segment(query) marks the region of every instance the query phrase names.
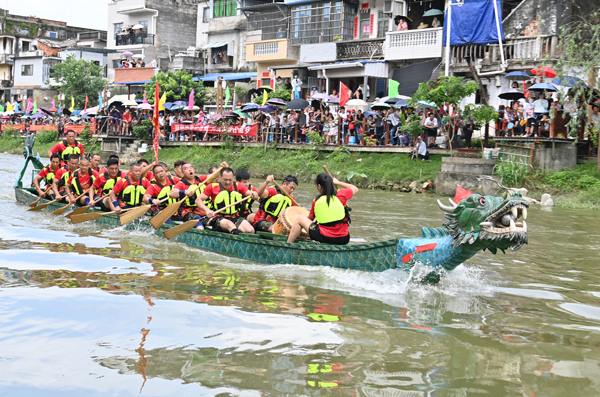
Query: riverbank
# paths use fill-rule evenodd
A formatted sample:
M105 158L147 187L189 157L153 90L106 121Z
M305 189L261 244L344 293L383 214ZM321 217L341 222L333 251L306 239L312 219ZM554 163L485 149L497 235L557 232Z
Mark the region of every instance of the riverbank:
M19 155L23 153L24 145L24 138L20 136L16 137L2 133L0 136L0 152ZM48 141L37 139L34 148L34 152L35 154L39 153L41 157L47 157L48 151L58 142L55 138ZM92 147L84 143L85 153L97 153L100 149L100 145L97 141ZM96 140L92 139L92 143Z

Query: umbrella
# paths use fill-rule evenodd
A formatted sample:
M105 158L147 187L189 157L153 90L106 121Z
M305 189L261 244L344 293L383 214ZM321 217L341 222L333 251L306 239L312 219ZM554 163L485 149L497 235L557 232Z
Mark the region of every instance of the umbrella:
M133 106L137 106L139 104L133 100L130 100L123 102L123 106L129 107Z
M184 106L188 105L188 103L183 101L176 101L172 103L175 105L179 105Z
M394 17L394 21L396 25L398 25L401 19L405 19L407 22L408 28L411 29L412 29L412 19L404 15L397 15Z
M23 119L27 119L32 117L28 114L26 115L24 115L20 118Z
M2 117L1 118L1 119L5 119L6 120L7 119L11 119L11 117L7 115Z
M258 110L262 110L261 111L270 113L276 110L276 108L270 105L259 106Z
M235 110L232 112L244 118L249 118L252 117L248 114L243 112L244 111L239 110Z
M557 91L556 87L554 85L547 83L540 83L533 85L528 88L530 90L536 90L553 91Z
M407 105L407 99L400 99L400 100L396 102L393 106L395 108L406 107Z
M311 99L328 101L333 98L326 93L316 93L310 97L312 98Z
M38 109L49 115L52 115L53 112L57 111L57 109L51 109L42 108Z
M184 109L186 107L182 105L174 105L172 106L171 106L170 110L173 111L179 111Z
M147 103L146 104L142 103L137 106L137 109L146 110L152 110L153 108L153 106Z
M167 102L163 104L163 107L166 109L171 110L171 109L174 104L170 102Z
M423 17L435 16L439 15L443 15L444 13L444 12L438 9L431 9L429 10L423 14Z
M75 110L71 112L71 115L75 116L76 115L80 114L81 112L81 110Z
M126 51L121 54L127 56L131 56L135 55L133 53L129 51Z
M378 114L377 112L373 111L367 111L363 113L364 117L375 116L379 115Z
M424 108L437 109L438 106L435 103L427 101L420 101L415 105L420 108Z
M268 91L266 92L274 91L272 90L274 89L269 86L261 86L256 89L258 91L256 92L261 92L261 89L263 92Z
M514 71L516 72L511 72L505 75L504 77L510 80L520 81L524 81L529 80L531 76L524 72L518 71Z
M369 110L369 107L368 103L363 100L359 99L354 99L348 101L345 106L347 110L361 110L364 112Z
M258 110L259 106L258 104L250 103L248 103L243 106L241 110L244 112L253 112Z
M144 27L144 26L140 24L137 24L131 27L133 29L143 29Z
M383 103L378 103L371 105L371 109L374 110L386 110L392 107L389 103L385 103L385 102Z
M225 113L221 116L225 117L229 117L236 118L240 117L237 113L230 111Z
M80 120L79 119L79 117L77 116L71 116L70 119L74 121Z
M587 86L587 84L581 79L577 77L573 76L564 76L561 78L555 78L551 83L555 85L560 85L565 87L569 87L569 88L577 86Z
M212 115L210 118L214 120L218 120L222 118L224 116L220 114L214 114L216 115Z
M138 104L144 103L144 100L142 99L137 99L134 101Z
M509 100L517 100L521 98L524 98L524 93L520 90L511 88L511 89L504 90L501 94L498 95L499 98Z
M69 116L71 115L71 111L67 108L63 108L65 109L62 109L62 113L65 115Z
M334 98L332 97L326 101L329 103L335 104L340 102L340 99L338 98Z
M285 107L287 103L283 99L277 98L274 98L267 100L266 104L273 106L280 106Z
M551 68L542 66L544 67L540 67L532 69L531 68L531 73L538 76L548 78L552 78L556 77L557 73Z
M309 102L302 98L298 98L288 102L287 107L290 110L301 110L309 106Z

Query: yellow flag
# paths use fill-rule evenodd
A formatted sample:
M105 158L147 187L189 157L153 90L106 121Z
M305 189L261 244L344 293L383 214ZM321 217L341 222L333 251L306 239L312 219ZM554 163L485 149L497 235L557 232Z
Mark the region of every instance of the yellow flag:
M7 102L7 106L6 110L7 112L10 111L14 111L14 108L10 102Z
M165 110L165 107L163 106L166 102L166 91L161 97L159 101L159 111L161 110Z
M265 105L268 99L268 93L265 91L263 91L263 99L262 106L266 106Z
M72 112L74 111L74 98L72 95L71 108L68 109Z

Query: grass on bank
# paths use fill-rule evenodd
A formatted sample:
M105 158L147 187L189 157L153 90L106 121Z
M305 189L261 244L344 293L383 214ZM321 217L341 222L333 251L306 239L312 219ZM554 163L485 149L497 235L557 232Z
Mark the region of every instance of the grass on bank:
M326 165L332 174L341 180L351 182L361 186L377 186L398 183L409 183L416 180L434 179L441 168L441 155L431 155L431 162L417 161L411 160L407 154L393 153L354 153L344 148L331 152L321 152L309 149L303 150L285 150L268 148L265 155L263 148L239 148L191 147L182 146L175 148L165 148L160 150L160 160L165 162L171 167L176 160L185 160L190 162L198 173L207 173L209 167L225 160L235 171L248 170L253 178L261 179L272 173L278 180L290 174L295 175L303 182L312 181L317 174L323 172L322 166ZM146 153L145 157L150 160L152 153Z
M20 134L9 131L3 131L0 135L0 152L4 152L12 154L21 154L23 153L25 137L21 136ZM48 151L59 141L56 132L48 131L43 131L38 133L37 134L33 150L35 154L40 154L40 157L47 157ZM86 153L98 153L100 149L100 144L96 142L91 148L86 142L82 142ZM95 139L89 140L93 143Z

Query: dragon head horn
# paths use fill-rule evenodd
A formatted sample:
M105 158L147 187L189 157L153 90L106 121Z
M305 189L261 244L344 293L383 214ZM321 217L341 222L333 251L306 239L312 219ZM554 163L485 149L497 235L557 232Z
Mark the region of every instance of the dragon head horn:
M452 213L457 206L457 205L453 200L449 199L451 206L444 205L438 198L437 202L439 207L444 211L450 213Z

